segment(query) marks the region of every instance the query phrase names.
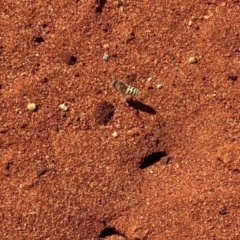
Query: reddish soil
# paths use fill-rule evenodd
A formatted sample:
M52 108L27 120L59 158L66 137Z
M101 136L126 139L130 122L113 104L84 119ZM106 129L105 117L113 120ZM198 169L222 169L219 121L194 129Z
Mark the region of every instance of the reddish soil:
M223 1L217 0L178 1L148 0L139 1L129 0L103 1L74 0L56 1L24 0L20 1L4 0L0 7L0 100L0 148L1 152L0 171L0 234L2 240L27 239L139 240L184 239L240 239L240 37L240 2L236 0ZM112 79L120 79L139 89L143 94L137 99L129 99L124 102L122 97L111 85ZM36 103L37 109L27 110L28 103Z

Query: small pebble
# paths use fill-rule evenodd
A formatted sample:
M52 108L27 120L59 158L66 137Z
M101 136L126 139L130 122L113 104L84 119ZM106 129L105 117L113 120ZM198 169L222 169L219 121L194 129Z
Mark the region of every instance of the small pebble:
M189 64L194 64L198 62L198 59L196 57L192 56L191 58L190 56L188 60Z
M160 163L164 164L168 164L170 160L170 157L169 156L165 156L160 159Z
M148 77L147 80L147 81L151 81L152 79L152 77Z
M112 136L115 138L117 138L119 136L118 132L114 131L116 132L113 132Z
M159 89L162 88L162 84L157 84L157 88Z
M104 61L108 61L109 57L110 56L106 53L104 53L103 58Z
M27 108L29 111L36 111L37 109L37 105L34 103L28 103Z
M108 45L107 43L103 45L104 50L105 49L108 49L109 47L109 43Z
M134 128L129 130L126 132L127 135L132 136L138 135L140 131L138 128Z
M209 13L208 15L204 15L203 18L207 20L208 19L212 17L213 15L213 13Z
M149 170L149 173L151 174L155 173L151 170Z
M68 107L64 104L66 103L63 103L59 105L59 109L63 111L67 111L68 109Z

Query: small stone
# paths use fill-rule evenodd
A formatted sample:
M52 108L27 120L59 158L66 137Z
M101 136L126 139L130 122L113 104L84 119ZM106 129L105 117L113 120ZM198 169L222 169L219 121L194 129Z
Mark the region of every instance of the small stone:
M63 111L67 111L68 109L68 108L65 103L63 103L59 105L59 109Z
M146 239L149 232L149 230L142 227L143 226L139 226L137 227L136 225L136 227L132 229L132 235L133 239Z
M118 132L114 131L116 132L113 132L112 136L115 138L117 138L119 136Z
M168 156L163 156L162 158L161 156L160 163L164 164L168 164L170 161L170 157Z
M110 56L106 53L104 53L103 58L104 61L108 61L109 57Z
M147 81L151 81L152 79L152 77L148 77L147 80Z
M108 49L109 47L109 43L108 45L107 43L103 45L103 49Z
M153 170L149 170L150 175L151 174L154 174Z
M198 62L198 59L196 57L192 56L191 58L190 56L188 60L189 64L194 64Z
M29 111L36 111L37 109L37 105L34 103L28 103L27 108Z
M126 132L127 135L133 137L131 136L139 135L140 130L138 128L134 128L129 130Z
M213 15L213 13L209 13L208 15L204 15L203 18L207 20L208 19L212 17Z
M159 89L162 88L162 84L157 84L157 88Z

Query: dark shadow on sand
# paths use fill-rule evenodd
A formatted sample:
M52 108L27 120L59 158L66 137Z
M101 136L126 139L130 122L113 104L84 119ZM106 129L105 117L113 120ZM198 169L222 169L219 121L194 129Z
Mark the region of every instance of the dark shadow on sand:
M137 110L148 113L148 114L155 115L156 113L156 111L150 106L141 102L141 101L134 99L127 99L127 102L129 106Z

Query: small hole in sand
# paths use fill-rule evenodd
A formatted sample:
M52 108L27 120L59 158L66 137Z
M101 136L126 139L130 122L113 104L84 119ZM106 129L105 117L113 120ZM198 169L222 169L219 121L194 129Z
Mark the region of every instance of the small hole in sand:
M154 152L156 153L152 153L148 155L144 158L140 164L139 168L142 169L144 169L153 165L161 160L161 158L165 157L167 156L166 152Z
M114 107L111 103L104 101L100 101L102 102L97 103L95 107L95 111L94 116L97 123L101 125L106 125L112 118L114 114Z
M105 228L101 231L101 232L99 236L99 238L103 238L114 235L122 235L113 227L107 227Z
M39 44L43 42L44 42L44 38L41 36L34 36L33 39L34 42Z

